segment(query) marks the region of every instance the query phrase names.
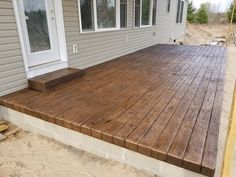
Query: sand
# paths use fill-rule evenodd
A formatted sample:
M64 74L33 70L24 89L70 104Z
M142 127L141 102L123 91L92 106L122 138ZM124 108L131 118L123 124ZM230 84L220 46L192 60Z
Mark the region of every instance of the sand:
M155 176L146 172L135 169L126 165L113 161L94 156L86 152L80 151L70 147L66 146L55 141L47 138L24 131L20 131L17 135L9 138L6 141L0 142L0 177L125 177L151 177Z
M206 25L192 24L188 23L186 26L185 34L186 34L183 40L185 42L188 44L199 45L204 44L208 44L214 39L217 37L224 36L222 35L227 36L228 34L228 28L229 28L228 24L210 24ZM232 30L233 33L236 33L236 25L233 25Z

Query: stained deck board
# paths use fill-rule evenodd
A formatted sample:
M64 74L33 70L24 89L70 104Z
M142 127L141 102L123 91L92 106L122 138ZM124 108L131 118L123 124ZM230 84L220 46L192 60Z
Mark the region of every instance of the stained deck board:
M31 89L39 91L47 91L63 83L73 80L73 79L81 77L83 75L83 71L79 69L73 68L62 68L64 69L57 70L53 72L48 73L28 79L28 84Z
M182 166L183 159L189 140L197 117L203 101L208 85L211 75L211 73L206 73L204 77L204 80L194 97L192 103L191 103L183 121L182 124L177 133L169 151L168 150L168 154L167 161L176 165L181 166Z
M200 172L201 168L201 164L207 136L207 133L209 126L211 118L211 114L214 102L217 86L219 75L219 71L214 69L206 95L204 99L202 107L193 130L189 144L185 154L184 161L184 166L187 168L197 172Z
M99 126L101 124L103 128L105 124L105 123L112 119L107 118L110 117L114 117L118 116L125 110L131 105L134 104L135 101L129 100L125 103L126 105L126 106L124 105L120 106L117 110L113 110L109 112L109 111L102 116L96 116L90 119L84 124L82 125L83 129L88 129L88 132L91 128L93 129L96 127L94 126ZM140 96L140 98L144 97L144 95L150 95L147 92L151 89L152 91L153 87L152 89L149 85L150 88L145 88L144 92L142 91L143 94L138 94L132 91L135 90L135 87L143 85L141 86L145 87L145 83L142 82L142 78L140 81L139 79L139 85L132 85L132 89L129 91L136 94L134 95ZM147 80L152 81L157 77L150 74L150 78ZM135 99L138 100L139 100L139 98ZM104 118L105 116L105 120ZM146 83L147 85L147 82Z
M213 176L214 174L216 164L217 152L218 139L220 123L220 119L216 118L219 117L221 114L222 105L223 93L223 88L224 68L224 62L220 62L220 64L218 64L218 68L215 68L215 70L220 70L220 75L218 79L216 94L212 111L211 119L208 132L207 135L206 144L204 150L204 154L202 162L202 173L205 175L209 176Z
M190 74L193 72L193 68L198 61L195 61L195 64L193 64L183 72L181 76L173 86L169 88L164 88L167 90L162 93L161 97L150 112L149 112L147 116L143 118L142 122L138 125L134 131L126 138L125 142L125 146L129 148L137 151L138 146L137 145L138 143L141 139L147 132L153 124L153 123L159 116L175 95L182 92L182 89L186 88L186 83L194 76Z
M162 93L158 92L162 85L164 81L164 79L160 79L164 76L165 73L165 79L167 79L166 72L169 72L168 71L161 73L159 76L160 78L155 78L155 80L154 87L146 94L141 98L135 104L131 105L129 109L125 110L119 117L114 116L114 112L110 115L97 124L95 125L97 126L89 126L92 127L92 133L95 137L99 137L107 140L112 141L114 135L123 125L126 122L137 113L138 110L142 108L143 105L148 104L148 100L151 99L157 99L155 98L161 95L161 94ZM93 118L90 122L94 122ZM106 132L106 134L103 134L103 132ZM164 70L165 71L167 68Z
M215 170L217 150L217 145L219 126L223 95L225 56L226 50L220 47L198 46L156 45L102 64L89 68L84 71L85 75L82 77L56 87L54 90L42 93L28 89L25 89L0 98L0 104L47 121L103 140L129 149L160 160L206 175L213 176Z
M147 145L153 147L152 152L150 152L151 155L155 157L155 156L159 156L164 160L166 159L166 155L172 142L173 136L177 133L173 133L173 132L178 130L178 125L182 122L181 118L183 118L185 114L185 112L195 93L197 88L198 88L197 84L192 84L195 82L199 79L199 76L201 78L205 71L203 66L203 68L198 71L198 73L192 75L192 76L196 75L190 81L190 83L186 83L186 84L185 88L180 91L180 94L176 95L174 99L172 99L165 109L158 118L157 120L152 126L148 132L144 137L139 143L139 152L141 152L147 148L142 147ZM162 144L164 146L159 146Z

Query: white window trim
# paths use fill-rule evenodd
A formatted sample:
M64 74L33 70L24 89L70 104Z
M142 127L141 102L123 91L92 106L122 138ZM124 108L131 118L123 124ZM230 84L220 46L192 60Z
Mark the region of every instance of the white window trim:
M135 26L135 12L136 14L135 8L135 4L136 0L134 0L134 28L140 28L151 27L155 25L152 25L152 19L153 15L152 17L153 11L153 0L150 0L150 5L149 20L149 25L142 25L142 0L140 0L140 26Z
M126 30L128 27L128 0L127 1L127 9L126 23L127 27L120 27L120 0L115 0L116 2L116 27L112 28L101 28L103 29L98 28L97 23L97 11L96 0L93 0L93 15L94 25L94 29L90 30L83 30L82 27L82 17L81 13L80 0L77 0L78 4L79 17L80 31L81 34L86 33L91 33L104 32L109 31Z

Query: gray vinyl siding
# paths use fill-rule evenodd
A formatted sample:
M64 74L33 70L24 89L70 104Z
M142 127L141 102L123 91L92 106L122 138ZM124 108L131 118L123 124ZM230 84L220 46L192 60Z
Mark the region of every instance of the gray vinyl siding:
M0 3L0 96L16 91L23 88L27 87L27 83L25 71L23 61L21 48L18 35L16 21L14 14L12 2L11 0L1 0Z
M158 38L158 43L170 43L172 42L170 36L171 35L172 35L174 39L178 39L182 37L183 37L186 23L187 7L187 1L185 0L183 18L183 22L181 23L176 23L177 8L178 0L171 0L171 5L170 12L167 12L167 0L158 0L157 17L157 22L158 34L157 32Z
M183 36L184 28L186 23L176 24L177 0L171 0L171 12L167 14L167 0L157 0L157 9L156 26L140 28L134 28L134 0L128 0L128 28L120 30L113 31L99 32L94 32L80 33L80 26L77 0L63 0L63 9L64 13L65 27L68 51L69 65L72 67L84 68L113 59L118 57L138 50L158 43L171 43L170 35L172 35L175 39ZM71 47L75 44L79 45L78 46L78 54L74 54ZM183 18L183 22L185 22L185 15ZM126 42L126 35L128 38L128 42ZM185 9L187 6L185 2Z
M118 57L138 50L158 43L171 43L170 36L171 35L175 38L179 38L183 36L185 24L187 4L185 2L185 11L182 25L176 23L177 0L171 0L171 12L167 13L167 0L157 0L157 9L156 26L141 28L134 28L134 0L128 0L128 21L127 28L121 30L101 32L81 33L80 26L77 0L62 0L63 4L63 12L67 46L69 65L71 67L84 68L98 64ZM27 87L27 82L23 59L22 54L13 7L12 0L1 0L0 3L0 96L19 90L23 88ZM72 48L73 43L78 45L78 54L73 54ZM127 36L128 40L126 43L126 37Z

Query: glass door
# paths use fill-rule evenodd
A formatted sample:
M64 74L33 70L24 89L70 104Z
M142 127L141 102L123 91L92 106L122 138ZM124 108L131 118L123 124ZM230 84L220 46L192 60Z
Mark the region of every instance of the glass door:
M27 57L29 67L43 64L55 61L60 60L60 57L58 41L58 35L56 27L56 21L54 13L54 7L53 0L19 0L18 3L20 14L22 30L23 34Z

